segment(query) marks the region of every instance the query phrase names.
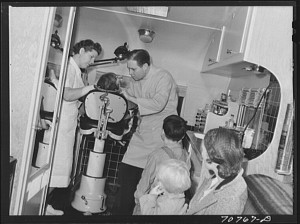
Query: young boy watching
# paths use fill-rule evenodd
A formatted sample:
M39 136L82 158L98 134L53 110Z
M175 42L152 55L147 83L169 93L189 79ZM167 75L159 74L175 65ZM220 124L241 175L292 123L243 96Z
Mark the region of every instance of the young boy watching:
M186 122L184 119L177 115L170 115L164 119L162 132L161 136L164 142L164 146L155 150L150 154L149 154L145 168L143 171L141 178L137 186L137 188L134 194L136 204L132 215L139 215L140 211L139 200L141 196L149 193L151 189L155 186L155 179L156 171L159 165L169 159L175 159L180 160L186 163L190 170L190 162L187 151L183 146L182 141L187 131Z
M180 211L186 209L187 205L185 203L185 196L184 192L190 188L191 184L189 169L186 163L182 161L175 159L169 159L160 165L157 172L155 182L156 182L156 186L150 190L149 194L146 194L140 197L139 199L141 210L141 215L176 215L180 213Z

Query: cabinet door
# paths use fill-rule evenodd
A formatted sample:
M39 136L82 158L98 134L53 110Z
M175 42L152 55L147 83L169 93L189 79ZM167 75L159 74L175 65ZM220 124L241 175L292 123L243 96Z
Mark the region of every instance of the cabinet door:
M207 52L206 56L204 60L203 66L203 70L209 69L208 68L209 66L219 62L220 58L220 54L222 45L225 28L224 25L221 31L215 31L212 38L210 42L210 45Z
M231 16L227 22L224 37L223 48L222 46L221 56L220 60L225 60L237 54L240 54L244 52L246 38L248 33L249 21L250 23L251 8L249 7L239 7Z
M31 101L29 119L26 136L23 155L21 162L21 167L20 176L18 184L14 215L44 215L45 204L50 177L53 157L58 125L58 116L60 112L64 84L70 44L76 9L75 7L49 7L47 11L48 15L43 24L44 26L42 41L43 45L40 50L40 56L34 83L34 96ZM58 12L63 13L65 18L60 29L64 31L64 36L60 36L64 42L59 46L54 49L59 51L55 65L56 71L59 72L59 81L55 88L45 84L46 73L53 46L52 43L53 38L52 33L56 30L57 22L57 16ZM48 120L49 127L44 129L43 137L40 136L41 130L43 126L41 124L43 120ZM36 161L37 156L33 156L36 150L44 160L37 165ZM42 117L42 110L51 113L51 118ZM46 129L49 132L46 137Z

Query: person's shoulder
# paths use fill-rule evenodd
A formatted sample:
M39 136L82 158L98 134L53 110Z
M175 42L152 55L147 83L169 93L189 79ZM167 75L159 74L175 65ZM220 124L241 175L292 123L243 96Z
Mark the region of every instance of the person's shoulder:
M171 76L171 73L167 70L165 68L156 66L152 64L151 63L151 68L152 72L156 73L159 77L159 75L164 76L168 75L166 76Z
M76 68L74 64L76 62L72 63L71 60L72 59L69 59L68 66L67 70L68 68L68 72L76 73L74 72L76 72Z
M158 148L156 149L150 153L150 156L153 157L157 157L165 154L164 150L162 148Z
M158 148L156 149L149 154L149 158L153 160L157 160L158 161L167 159L168 156L162 148Z

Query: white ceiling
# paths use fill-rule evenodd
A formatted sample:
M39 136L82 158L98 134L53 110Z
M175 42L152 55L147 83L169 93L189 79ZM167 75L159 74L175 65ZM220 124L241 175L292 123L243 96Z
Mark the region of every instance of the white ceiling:
M136 13L128 11L125 6L120 7L118 6L111 7L88 7L91 8L97 9L100 11L104 11L118 13L125 16L126 15L137 21L137 25L142 26L140 27L146 26L151 22L151 28L159 32L160 25L162 21L167 22L171 24L177 24L177 26L187 25L192 27L194 26L199 28L208 29L220 29L224 23L227 16L233 11L235 7L225 6L170 6L168 16L167 18Z
M160 17L136 13L128 11L125 6L102 7L84 7L79 10L80 17L87 21L97 21L96 24L89 23L90 27L95 30L103 31L104 27L110 27L111 31L109 31L110 35L117 32L116 30L123 30L127 35L124 39L128 39L128 35L132 37L137 35L138 28L146 28L155 31L155 37L152 45L158 49L163 49L181 52L190 49L190 51L197 55L206 49L210 40L212 33L217 30L221 30L222 25L224 25L225 19L237 7L221 6L171 6L169 9L169 13L167 18Z
M164 58L170 58L178 57L178 60L185 60L184 63L192 67L200 65L211 39L212 32L220 32L225 21L236 7L222 6L170 6L169 13L167 18L134 13L127 10L125 6L112 6L108 7L98 6L87 6L85 7L79 7L77 11L77 20L79 21L75 31L77 39L89 38L94 39L102 43L105 48L102 57L105 58L111 57L113 52L110 48L114 49L116 45L128 42L130 49L145 48L162 60L168 60ZM145 45L138 39L138 29L147 28L155 31L155 36L152 42Z

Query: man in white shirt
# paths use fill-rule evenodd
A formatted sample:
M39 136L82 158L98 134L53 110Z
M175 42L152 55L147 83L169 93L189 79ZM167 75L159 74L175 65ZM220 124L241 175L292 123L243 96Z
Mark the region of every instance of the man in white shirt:
M177 114L177 107L178 99L176 83L171 74L166 70L156 67L150 63L150 55L146 50L138 49L130 52L127 63L129 73L132 78L129 87L121 91L127 99L138 105L140 117L140 122L135 133L133 135L119 168L118 180L120 184L120 187L114 208L112 213L126 215L131 215L135 205L134 194L147 160L147 156L155 149L161 147L163 143L161 136L162 126L164 118L173 114Z

